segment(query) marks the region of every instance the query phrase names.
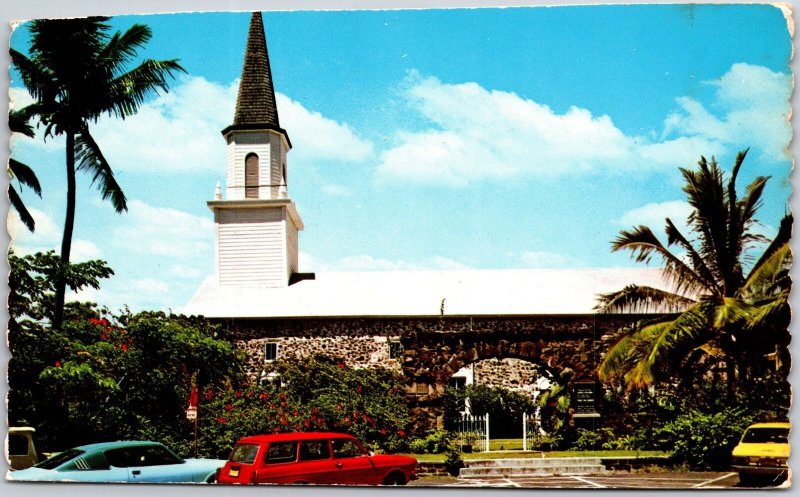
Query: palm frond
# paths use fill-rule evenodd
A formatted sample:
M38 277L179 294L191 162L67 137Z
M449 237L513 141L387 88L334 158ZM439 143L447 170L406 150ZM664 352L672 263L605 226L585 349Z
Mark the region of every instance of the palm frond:
M29 123L34 114L34 106L30 105L18 110L10 111L8 120L9 130L13 133L20 133L31 138L35 137L33 126Z
M601 381L610 382L618 377L622 377L629 368L627 367L630 361L634 339L631 334L625 335L609 349L598 369L598 376Z
M134 69L116 78L111 82L107 96L108 104L104 110L122 118L134 114L149 95L160 90L165 92L169 90L167 79L173 77L178 72L186 72L184 68L175 60L157 61L148 59Z
M657 365L654 359L654 347L661 341L663 336L668 333L673 323L671 320L643 327L631 337L630 349L623 365L625 369L621 371L627 391L641 390L648 387L654 383L657 375L656 369Z
M716 281L725 282L725 268L727 264L727 234L726 230L728 215L725 199L723 184L723 174L714 157L709 164L704 156L700 158L698 171L680 168L686 183L683 189L687 196L687 201L694 209L688 220L691 229L697 234L700 241L699 252L714 275Z
M645 313L675 313L683 311L695 302L691 299L681 295L651 287L635 285L627 285L622 290L598 295L598 303L594 310L604 313L622 312Z
M776 328L776 323L780 322L784 320L788 322L789 316L789 291L781 294L766 304L753 308L748 318L745 331L750 332L765 330L771 330Z
M779 291L788 291L791 285L789 270L794 258L788 241L778 248L770 247L770 255L766 260L762 257L748 276L748 278L739 293L744 298L755 298L759 296L769 296Z
M737 200L736 183L738 173L749 150L749 148L738 153L731 173L731 177L728 183L727 190L728 198L727 203L729 212L728 227L728 251L735 251L738 244L741 250L741 237L744 232L744 228L745 222L741 221L740 211L737 207L739 203Z
M12 158L9 161L9 172L11 176L30 188L41 198L41 186L35 173L29 166Z
M9 186L8 195L10 203L20 216L20 219L29 231L34 232L35 230L35 221L16 191L13 186Z
M137 56L137 50L146 44L152 37L152 31L148 26L141 24L135 24L121 34L120 32L115 33L104 47L100 54L100 59L105 67L109 70L109 74L113 74L119 67L127 61Z
M628 250L636 262L649 263L654 255L658 255L664 263L664 273L670 283L674 285L676 293L698 293L709 290L704 284L704 280L689 266L669 251L658 239L648 227L641 225L630 231L621 231L619 236L612 242L612 251Z
M42 101L46 100L53 95L52 86L52 76L45 66L36 63L15 49L11 48L10 54L13 67L19 72L23 84L31 96L38 101Z
M709 308L706 304L697 304L671 321L666 321L645 326L611 348L601 367L605 378L614 378L623 377L627 391L637 390L651 386L666 371L675 369L674 361L680 360L693 350L709 341L714 335L710 321L706 314Z
M793 224L793 215L790 213L784 216L780 222L778 232L774 238L751 269L747 279L749 281L753 275L759 271L761 265L771 258L774 253L781 249L790 242Z
M739 323L746 321L753 310L753 306L741 299L732 297L724 297L721 305L716 305L714 316L714 327L721 329Z
M126 198L115 178L112 170L97 144L89 132L88 127L84 126L81 132L75 138L75 151L76 169L86 171L92 175L92 184L97 183L102 195L103 200L110 200L115 209L118 213L127 210Z
M676 244L687 252L692 263L692 267L699 277L703 280L705 288L712 293L719 293L720 291L711 269L707 266L705 261L691 244L668 217L666 220L665 232L668 238L668 245Z
M738 237L738 247L731 242L731 251L736 250L737 257L741 256L744 248L755 243L760 243L766 240L761 234L751 232L751 228L755 222L754 217L757 211L762 205L761 199L765 186L770 177L763 177L759 176L752 182L747 187L745 196L738 202L733 210L737 213L736 223L731 222L731 232Z

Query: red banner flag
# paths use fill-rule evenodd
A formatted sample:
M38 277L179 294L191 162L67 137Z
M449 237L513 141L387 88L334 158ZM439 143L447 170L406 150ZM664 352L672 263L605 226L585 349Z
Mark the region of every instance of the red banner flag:
M196 386L194 386L191 391L189 398L189 408L197 408L198 404L198 390Z

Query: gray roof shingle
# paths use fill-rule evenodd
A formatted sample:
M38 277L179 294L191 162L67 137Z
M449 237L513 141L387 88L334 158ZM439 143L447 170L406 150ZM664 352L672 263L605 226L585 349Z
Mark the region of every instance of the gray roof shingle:
M245 53L235 110L233 124L222 131L224 135L233 130L244 129L272 129L280 132L288 136L280 126L262 16L260 12L253 12L250 22Z

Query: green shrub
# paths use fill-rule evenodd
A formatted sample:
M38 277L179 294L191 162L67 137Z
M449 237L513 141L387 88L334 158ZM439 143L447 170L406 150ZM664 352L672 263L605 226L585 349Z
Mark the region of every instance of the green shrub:
M450 447L447 452L445 460L445 465L447 469L449 474L453 476L458 476L461 468L465 466L463 459L461 457L461 452L454 447Z
M690 469L704 469L721 470L729 468L731 452L744 430L752 421L752 417L741 410L728 410L712 414L707 414L696 411L690 411L679 416L673 421L653 431L655 441L671 441L671 447L667 450L672 450L678 461L687 464Z
M597 450L614 450L627 448L627 440L624 438L618 438L610 428L601 428L593 431L581 428L577 428L577 437L570 450L582 451Z
M422 454L438 454L446 452L452 445L452 435L450 432L443 430L432 430L423 438L419 438L411 442L409 447L413 453Z

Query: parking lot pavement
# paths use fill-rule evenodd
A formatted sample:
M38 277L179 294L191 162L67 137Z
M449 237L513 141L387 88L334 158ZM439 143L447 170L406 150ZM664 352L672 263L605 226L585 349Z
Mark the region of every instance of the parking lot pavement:
M678 472L646 473L612 472L604 475L584 476L535 476L475 479L464 479L422 478L412 483L416 486L438 486L472 488L551 488L587 489L594 488L639 489L719 489L736 487L739 481L737 473L701 472Z

